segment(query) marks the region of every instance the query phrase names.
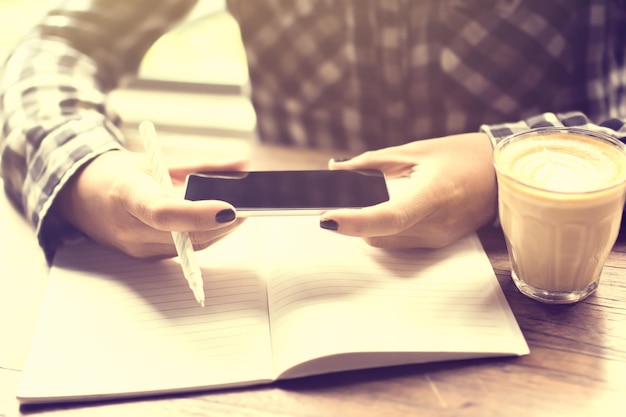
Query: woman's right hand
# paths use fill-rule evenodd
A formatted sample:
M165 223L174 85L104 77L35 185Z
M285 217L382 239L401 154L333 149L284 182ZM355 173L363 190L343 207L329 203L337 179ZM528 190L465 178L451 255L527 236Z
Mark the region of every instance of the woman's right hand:
M59 193L53 207L61 217L99 243L116 248L134 257L145 258L176 256L171 230L188 232L196 250L205 248L233 230L240 222L232 205L222 201L188 201L170 194L156 183L152 176L146 156L123 150L107 152L97 157L75 174ZM189 172L205 170L243 170L248 161L242 160L182 167L170 171L174 182L180 184Z

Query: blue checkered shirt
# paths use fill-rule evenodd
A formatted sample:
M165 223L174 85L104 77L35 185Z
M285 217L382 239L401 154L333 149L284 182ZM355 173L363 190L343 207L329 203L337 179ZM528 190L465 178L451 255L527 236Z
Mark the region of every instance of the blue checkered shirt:
M357 152L400 144L413 140L481 130L489 134L494 142L512 133L543 125L574 125L606 131L622 139L626 134L626 0L227 0L229 10L239 23L250 69L251 97L257 116L258 136L265 141L298 146L345 149ZM194 7L196 0L76 0L59 2L14 51L3 69L0 109L3 120L1 166L6 192L32 222L47 254L72 230L49 210L56 194L74 172L98 154L124 146L124 140L106 106L106 93L136 73L143 56L156 39L179 22Z

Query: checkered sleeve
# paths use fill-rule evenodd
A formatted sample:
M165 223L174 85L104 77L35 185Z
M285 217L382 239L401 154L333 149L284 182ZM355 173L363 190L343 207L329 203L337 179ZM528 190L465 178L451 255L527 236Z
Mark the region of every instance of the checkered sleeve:
M135 74L143 56L152 43L191 8L196 0L152 2L148 0L91 0L82 2L64 1L49 10L39 25L15 48L3 66L0 88L0 112L3 128L0 146L2 177L7 195L33 224L41 246L49 257L62 241L77 232L50 210L56 196L69 179L78 169L101 153L123 148L123 137L106 107L106 93L118 85L124 76Z
M520 133L534 128L543 127L578 127L592 130L601 131L626 142L626 121L615 118L611 118L597 124L592 122L586 115L580 112L568 112L566 113L546 113L513 123L508 123L493 125L485 125L481 126L481 131L487 133L491 139L493 145L508 136L516 133Z

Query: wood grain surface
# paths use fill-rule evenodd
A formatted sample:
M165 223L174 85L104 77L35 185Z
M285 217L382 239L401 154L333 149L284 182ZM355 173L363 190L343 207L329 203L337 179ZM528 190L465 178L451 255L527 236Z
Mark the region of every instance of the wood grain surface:
M19 377L19 370L0 369L0 416L169 416L334 416L383 417L403 416L614 416L623 415L626 402L626 236L621 235L605 266L599 288L595 294L575 305L557 306L544 305L519 294L510 277L510 266L501 230L489 226L478 232L505 294L528 342L532 354L519 358L487 359L405 366L332 374L276 383L268 386L184 395L83 404L19 407L11 394ZM252 150L252 169L324 168L329 157L345 155L298 152L263 147Z

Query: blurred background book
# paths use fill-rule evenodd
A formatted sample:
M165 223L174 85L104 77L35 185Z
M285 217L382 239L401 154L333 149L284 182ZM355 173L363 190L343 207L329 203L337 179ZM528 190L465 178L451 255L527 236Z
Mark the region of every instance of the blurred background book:
M197 6L184 22L158 40L149 51L142 62L139 77L110 95L110 104L121 116L125 126L134 129L141 120L148 119L154 120L160 130L221 137L252 138L254 134L256 118L248 97L248 75L245 55L237 23L225 9L224 0L200 0ZM10 50L27 31L40 20L47 9L58 2L51 0L0 0L0 55L3 62Z

